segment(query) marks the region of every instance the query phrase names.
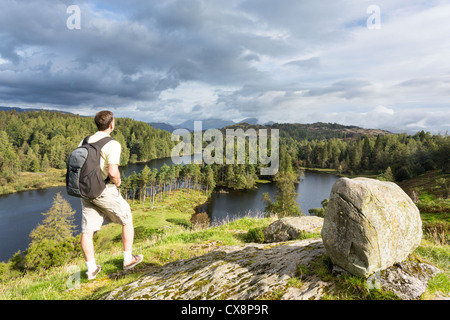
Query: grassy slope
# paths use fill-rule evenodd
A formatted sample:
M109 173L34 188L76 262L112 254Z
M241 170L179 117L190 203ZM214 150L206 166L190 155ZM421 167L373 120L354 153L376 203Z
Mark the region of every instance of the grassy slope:
M437 179L442 178L450 179L450 174L443 174L437 170L433 170L414 178L400 182L399 184L409 195L413 195L413 191L417 192L418 200L417 205L420 211L422 220L424 234L421 245L415 250L415 254L419 257L438 266L443 272L432 279L429 284L429 287L423 298L431 298L437 294L450 296L450 199L446 198L447 192L435 182Z
M57 169L51 168L46 172L40 172L36 173L30 172L21 172L17 174L17 178L13 181L4 186L0 186L0 195L4 194L8 194L17 192L48 188L50 187L63 186L65 185L65 179L66 169Z
M205 202L207 198L203 192L192 191L188 193L180 191L160 202L155 202L155 207L151 209L148 199L143 207L138 201L132 207L134 217L135 233L134 254L143 254L145 258L143 263L130 272L122 272L122 258L121 227L113 224L104 226L95 236L96 262L102 266L102 270L95 281L88 282L84 275L86 268L81 253L79 258L63 266L40 272L32 272L20 277L0 283L0 300L9 299L95 299L116 287L134 280L146 271L169 262L201 255L220 245L230 245L241 244L246 241L247 230L266 226L274 220L270 218L260 219L245 218L209 229L197 229L191 226L190 221L195 206ZM80 285L72 288L74 281L72 277L75 271L80 271L79 277Z
M177 191L177 193L161 202L156 202L154 208L150 208L148 198L144 206L137 202L132 207L136 232L135 239L134 253L142 253L145 257L145 261L132 272L124 273L122 269L121 227L112 224L105 226L96 236L96 258L98 263L102 265L102 271L95 281L87 282L84 275L86 268L80 252L80 257L74 261L70 261L64 266L45 271L29 273L23 276L0 283L0 299L95 299L116 287L133 281L146 271L169 262L201 255L221 245L231 245L240 244L254 240L253 234L272 222L273 218L256 219L246 218L227 223L217 227L205 229L191 228L190 219L196 205L203 203L207 199L203 193L196 191L187 192ZM433 279L424 298L432 298L437 294L450 295L450 247L448 243L440 243L439 236L435 236L432 229L426 229L429 223L449 223L450 205L441 212L421 212L424 225L424 237L421 245L415 252L416 257L432 263L441 268L444 272ZM437 173L430 173L413 181L404 182L426 195L423 199L424 208L434 208L435 203L430 201L430 195L440 193L433 183ZM368 292L364 287L364 281L352 277L344 281L357 292ZM76 271L80 271L79 286L74 287L71 277ZM339 294L328 298L349 299L348 295ZM448 229L444 229L445 234L448 238ZM367 299L367 294L358 298ZM351 290L346 287L345 291Z

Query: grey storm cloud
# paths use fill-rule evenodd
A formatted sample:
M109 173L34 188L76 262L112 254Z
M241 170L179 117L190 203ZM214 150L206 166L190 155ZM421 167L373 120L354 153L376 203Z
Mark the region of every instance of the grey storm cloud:
M299 50L273 31L285 33L294 39L299 36L313 40L316 34L305 36L307 30L324 30L310 26L319 23L309 13L314 12L325 20L325 10L333 10L334 2L328 1L317 8L316 2L274 1L231 1L228 8L220 2L208 1L98 1L96 7L89 6L89 2L81 3L82 29L73 31L65 27L68 1L41 1L29 2L11 1L0 14L0 53L3 58L9 60L13 66L1 66L0 85L14 90L2 91L2 98L6 100L15 99L17 95L25 93L25 102L50 102L55 98L54 103L66 105L93 102L97 91L100 100L107 95L117 96L119 104L126 98L141 100L157 97L160 91L177 87L182 81L201 81L215 85L243 85L268 79L268 75L256 69L248 62L260 60L259 55L282 56ZM102 19L95 12L113 12L112 19ZM336 34L332 29L336 25L331 25L323 32ZM317 64L317 57L303 64ZM12 85L14 81L21 84L21 89ZM65 101L61 101L66 93L71 97ZM79 94L75 101L70 92ZM46 95L40 99L39 91ZM302 31L298 36L291 34ZM268 25L273 21L274 27Z
M0 104L26 107L45 106L76 112L109 106L126 114L132 112L149 121L169 121L173 118L181 120L190 116L237 118L254 117L267 120L288 121L335 119L351 119L366 125L373 109L383 106L398 113L411 104L420 110L420 116L441 121L440 128L447 126L441 119L448 113L449 81L448 47L444 44L450 35L450 24L446 23L450 7L438 0L422 1L417 0L377 1L382 13L382 28L375 31L368 30L366 24L368 3L359 1L311 0L238 0L220 1L194 0L138 1L100 0L96 1L58 0L38 0L32 1L0 0ZM81 12L81 29L69 30L66 26L68 5L79 5ZM430 126L431 121L420 121L415 117L402 117L410 122L398 124L411 127ZM392 124L397 118L388 113L378 117ZM307 114L318 114L315 119Z
M194 80L217 84L231 84L263 77L261 73L247 63L248 57L241 57L242 49L238 44L247 42L246 46L271 47L264 37L248 35L237 30L233 31L225 29L231 21L236 28L248 26L251 21L236 14L222 14L220 8L211 7L202 1L146 2L104 2L104 4L128 15L125 20L106 20L98 17L88 3L80 3L82 23L81 30L68 30L65 25L68 16L65 3L52 1L14 2L0 13L0 55L11 62L7 65L0 65L0 86L10 90L1 90L1 98L7 101L20 97L25 102L43 102L76 106L84 102L89 104L95 100L95 92L102 101L108 95L116 97L119 104L126 98L141 100L157 97L161 91L178 86L181 82ZM74 100L71 92L78 95Z
M285 63L285 65L290 66L296 66L301 68L302 69L307 69L307 70L311 69L315 69L319 67L320 65L320 57L312 57L312 58L296 60Z
M320 88L313 88L309 89L307 95L312 96L319 96L329 94L336 94L347 99L350 99L364 95L369 91L371 84L369 81L363 80L343 80L334 83L328 87Z

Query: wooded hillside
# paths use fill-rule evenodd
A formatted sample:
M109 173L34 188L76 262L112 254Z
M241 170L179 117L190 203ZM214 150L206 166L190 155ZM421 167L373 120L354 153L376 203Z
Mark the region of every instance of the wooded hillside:
M95 133L97 129L92 117L82 117L78 115L49 111L36 111L20 112L13 111L0 111L0 185L7 183L15 173L27 171L36 172L45 171L51 168L65 169L68 155L80 142L86 136ZM121 165L125 165L129 162L142 161L147 161L158 158L168 157L175 143L171 141L171 133L154 128L145 123L127 118L116 118L116 129L111 135L122 144Z

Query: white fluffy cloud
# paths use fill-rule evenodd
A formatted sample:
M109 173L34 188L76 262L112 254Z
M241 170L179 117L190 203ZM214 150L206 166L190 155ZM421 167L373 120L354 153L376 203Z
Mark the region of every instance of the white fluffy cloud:
M132 117L139 120L178 123L188 119L220 118L236 120L251 117L266 121L289 122L306 122L325 121L403 131L425 130L444 132L449 129L450 61L450 48L448 44L450 7L445 1L380 0L376 1L252 0L211 1L201 0L139 1L60 1L40 0L31 2L2 0L0 15L0 104L9 106L58 108L87 115L99 108L112 108L118 115ZM67 8L71 4L79 5L81 12L81 30L70 30L66 28ZM375 4L381 9L381 29L367 29L367 6Z

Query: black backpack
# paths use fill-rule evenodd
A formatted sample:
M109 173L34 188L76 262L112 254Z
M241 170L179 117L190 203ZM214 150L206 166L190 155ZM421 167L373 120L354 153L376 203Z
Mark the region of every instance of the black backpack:
M94 143L89 143L87 142L90 136L88 136L83 141L81 146L73 150L70 155L67 163L66 184L66 190L69 195L87 199L93 199L98 197L102 193L106 186L106 182L103 178L100 166L100 153L103 146L110 141L115 139L111 137L105 137Z

